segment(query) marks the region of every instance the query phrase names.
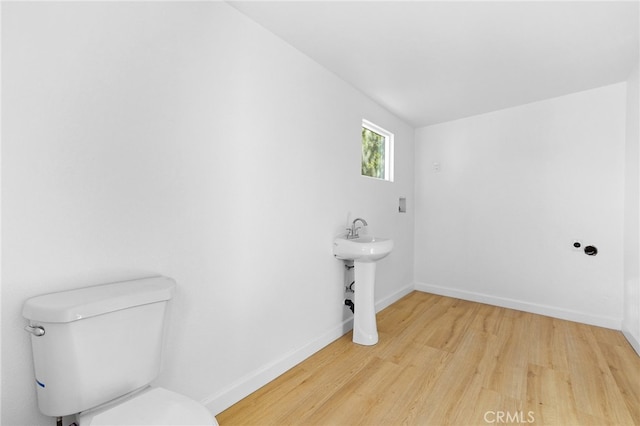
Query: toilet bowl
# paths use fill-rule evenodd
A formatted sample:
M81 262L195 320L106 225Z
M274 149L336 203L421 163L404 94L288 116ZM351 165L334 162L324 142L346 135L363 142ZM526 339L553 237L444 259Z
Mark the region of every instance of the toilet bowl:
M212 414L201 404L183 395L158 387L148 387L129 396L119 399L113 403L84 412L77 415L77 422L79 426L103 426L126 425L149 426L165 426L187 425L192 426L219 425Z

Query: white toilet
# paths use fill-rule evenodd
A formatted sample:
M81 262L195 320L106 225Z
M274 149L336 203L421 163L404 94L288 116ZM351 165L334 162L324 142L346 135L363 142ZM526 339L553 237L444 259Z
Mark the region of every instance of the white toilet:
M23 308L23 316L30 321L26 329L31 335L39 410L46 415L56 417L75 415L78 425L218 425L215 417L201 404L175 392L149 385L157 376L160 370L165 310L167 304L174 294L176 285L172 279L160 276L84 288L39 296L27 300Z

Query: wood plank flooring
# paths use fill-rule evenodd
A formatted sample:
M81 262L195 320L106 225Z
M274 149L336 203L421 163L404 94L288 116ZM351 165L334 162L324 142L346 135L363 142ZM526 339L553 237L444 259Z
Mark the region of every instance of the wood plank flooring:
M414 292L377 314L380 342L371 348L352 344L350 332L216 417L222 426L247 425L475 425L500 424L577 425L640 425L640 359L620 332L503 308L418 292Z

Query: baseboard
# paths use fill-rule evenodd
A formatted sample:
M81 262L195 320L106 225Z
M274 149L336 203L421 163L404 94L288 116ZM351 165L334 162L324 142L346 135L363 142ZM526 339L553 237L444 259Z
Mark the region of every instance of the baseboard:
M296 349L291 351L283 356L279 359L247 374L239 379L228 387L206 399L203 403L212 413L219 413L231 406L276 378L291 368L340 337L344 334L344 329L350 330L353 326L353 319L348 319L319 337Z
M633 348L638 355L640 356L640 341L628 330L623 327L622 331L627 340Z
M353 318L351 317L320 336L311 340L302 346L287 353L277 360L247 374L226 388L201 402L213 413L219 413L223 411L268 383L345 334L353 328ZM411 284L376 302L376 312L382 310L414 290L414 286Z
M394 293L376 302L376 312L378 312L389 306L399 300L403 297L415 290L415 285L411 284L400 289Z
M523 311L552 317L577 322L618 330L622 329L622 319L595 315L587 313L570 310L548 305L544 305L518 300L464 290L416 282L415 289L419 291L483 303Z

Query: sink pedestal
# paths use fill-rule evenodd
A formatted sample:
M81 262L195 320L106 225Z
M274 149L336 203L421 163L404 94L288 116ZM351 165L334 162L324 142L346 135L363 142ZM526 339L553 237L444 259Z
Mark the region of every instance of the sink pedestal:
M334 239L333 248L334 255L337 259L354 262L354 277L355 285L354 298L355 305L353 335L353 342L362 345L375 345L378 341L378 337L376 321L374 291L375 283L376 261L384 258L392 251L394 243L391 239L372 236L353 236L352 232L338 236Z
M355 290L354 294L355 300L355 305L353 335L353 342L362 345L375 345L378 341L378 337L376 320L374 290L376 262L364 262L355 260L354 263L354 270Z

